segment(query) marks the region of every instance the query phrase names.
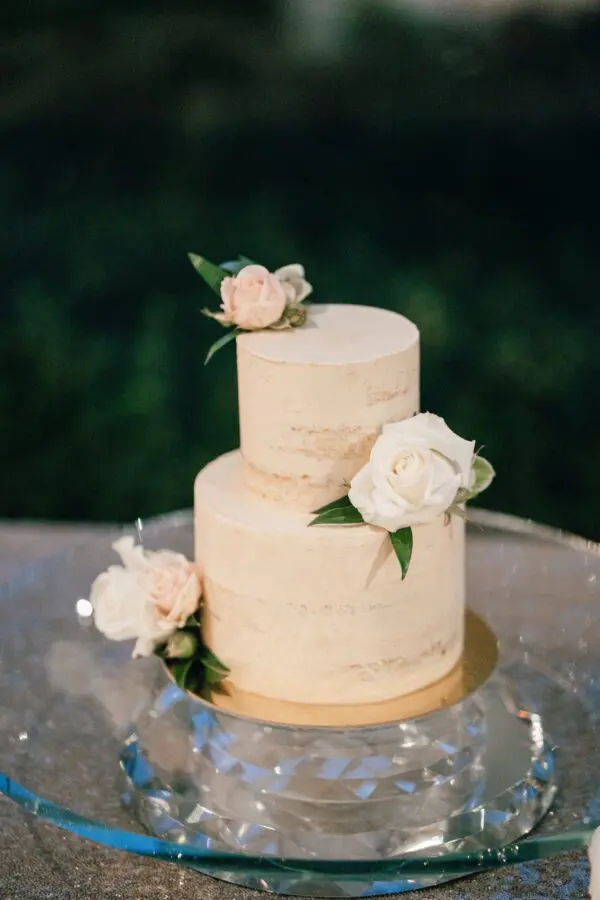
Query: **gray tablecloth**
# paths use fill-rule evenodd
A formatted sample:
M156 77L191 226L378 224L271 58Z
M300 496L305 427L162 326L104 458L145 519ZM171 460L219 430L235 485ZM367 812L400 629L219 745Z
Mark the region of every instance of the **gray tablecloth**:
M0 900L151 900L247 900L259 898L260 894L211 879L173 865L136 857L99 847L28 816L8 800L0 797ZM572 854L549 861L519 866L509 872L494 872L470 878L418 895L423 900L431 898L461 900L526 898L530 900L573 900L587 896L588 868L582 854ZM0 524L0 585L12 578L25 566L37 565L83 541L99 530L88 526L13 524Z

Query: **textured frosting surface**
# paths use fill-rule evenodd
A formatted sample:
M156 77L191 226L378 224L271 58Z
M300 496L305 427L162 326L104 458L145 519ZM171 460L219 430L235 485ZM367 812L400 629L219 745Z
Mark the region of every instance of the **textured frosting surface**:
M366 462L372 444L385 423L410 417L419 409L419 334L415 325L396 313L372 307L326 304L310 306L305 326L286 332L266 331L237 337L237 352L241 443L245 483L255 494L308 511L331 501L345 492L344 486Z
M354 704L384 701L416 690L443 677L456 665L462 653L464 613L464 524L459 518L446 525L443 516L429 525L414 527L414 554L404 583L386 532L368 526L307 528L311 516L260 498L245 489L241 456L237 451L218 458L199 473L195 487L196 557L205 571L204 628L208 644L231 670L231 681L238 689L298 703Z

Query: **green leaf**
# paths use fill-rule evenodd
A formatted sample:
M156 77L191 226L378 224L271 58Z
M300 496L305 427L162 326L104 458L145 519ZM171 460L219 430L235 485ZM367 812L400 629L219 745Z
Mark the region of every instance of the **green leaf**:
M219 685L223 679L223 674L216 672L207 666L204 670L204 680L206 684L212 688L217 685Z
M216 294L220 296L220 287L221 283L228 273L219 266L217 266L199 255L189 253L188 256L196 272L203 278L206 283Z
M413 537L412 528L408 527L400 529L395 532L390 533L390 538L392 545L401 567L403 581L406 576L412 555L413 545Z
M309 526L318 525L346 525L363 524L364 522L362 515L356 508L351 505L344 505L343 507L331 508L320 514L313 520L309 524Z
M204 361L204 365L206 365L218 351L236 338L238 334L242 334L242 329L236 328L227 332L227 333L211 345Z
M229 695L229 691L226 685L221 682L214 684L210 685L210 694Z
M220 264L220 268L225 271L229 275L236 275L248 264L239 260L236 260L224 262Z
M349 499L348 495L344 495L344 496L329 503L313 511L314 515L317 515L328 511L333 509L354 508L352 504Z
M186 684L189 673L195 659L191 658L173 663L170 667L171 672L176 683L182 690L186 690Z
M475 456L472 465L472 473L474 477L474 481L471 487L459 490L453 505L457 505L465 503L477 496L482 492L489 487L495 476L495 471L490 463L484 458L480 456Z
M205 667L223 676L228 674L230 670L209 650L205 649L202 656L202 662Z
M203 688L210 692L224 694L228 693L227 689L222 683L230 670L207 648L205 648L200 661L203 671Z
M236 275L244 268L249 265L254 265L257 263L242 255L240 255L237 260L229 261L220 264L220 268L224 270L229 274Z
M475 477L475 483L471 490L477 495L489 487L495 476L495 471L491 464L484 457L476 456L473 462L473 470Z

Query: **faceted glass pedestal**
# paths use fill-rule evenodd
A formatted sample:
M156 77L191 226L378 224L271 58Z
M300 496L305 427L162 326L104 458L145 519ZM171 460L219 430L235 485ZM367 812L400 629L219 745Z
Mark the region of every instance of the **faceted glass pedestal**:
M157 692L127 739L121 758L125 779L124 800L139 821L153 834L185 846L295 859L380 860L456 852L467 853L504 846L530 831L549 809L556 789L553 751L545 735L542 718L529 703L519 701L513 685L499 674L491 677L482 688L452 706L415 719L382 725L344 729L283 726L234 715L193 697L171 683L164 669L157 677ZM332 886L287 873L258 878L224 870L214 873L228 881L283 893L328 893ZM433 884L445 876L428 876L393 882L387 889L395 891ZM369 882L357 881L338 889L345 895L361 896L373 886Z

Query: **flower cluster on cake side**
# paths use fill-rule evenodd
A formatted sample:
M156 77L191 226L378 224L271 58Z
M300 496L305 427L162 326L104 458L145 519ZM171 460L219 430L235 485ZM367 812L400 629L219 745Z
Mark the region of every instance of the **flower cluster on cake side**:
M464 439L452 431L442 418L431 413L420 413L402 421L385 424L372 447L368 461L351 480L346 494L315 511L310 526L365 526L387 532L404 580L408 573L413 549L413 527L429 524L443 515L448 523L453 515L466 517L466 504L489 486L495 475L492 465L475 450L475 442ZM147 551L127 535L112 544L122 564L112 566L93 581L90 596L96 626L109 640L134 640L133 657L159 655L180 687L206 698L217 692L226 692L227 666L217 658L203 640L201 621L203 574L197 565L171 550ZM239 333L268 329L289 329L302 325L306 319L305 301L312 291L301 264L287 265L273 272L241 256L237 261L216 266L202 257L189 254L195 269L221 298L220 312L203 311L231 331L212 346L206 360Z
M116 641L135 640L132 657L147 657L155 654L162 658L178 685L208 699L212 693L226 691L222 683L229 671L203 643L200 619L203 585L201 569L181 554L169 550L149 551L136 544L132 536L124 536L113 543L112 548L121 560L121 564L111 566L97 577L91 586L90 597L96 627L108 638Z
M316 517L310 525L350 525L365 524L383 529L389 533L392 546L400 563L403 579L407 574L413 548L413 526L428 524L442 514L448 519L453 515L465 516L465 504L491 485L495 473L490 463L475 452L475 442L463 439L453 432L441 417L430 413L421 413L400 422L384 425L372 448L369 461L351 480L347 494L315 511Z

